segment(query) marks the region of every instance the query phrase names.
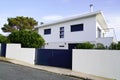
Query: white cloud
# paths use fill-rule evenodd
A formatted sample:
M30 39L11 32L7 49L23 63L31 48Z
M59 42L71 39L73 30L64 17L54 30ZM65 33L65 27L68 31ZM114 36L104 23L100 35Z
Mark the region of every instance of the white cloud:
M52 15L50 16L46 16L42 17L43 21L48 21L46 22L57 20L59 20L63 18L63 16L56 15Z

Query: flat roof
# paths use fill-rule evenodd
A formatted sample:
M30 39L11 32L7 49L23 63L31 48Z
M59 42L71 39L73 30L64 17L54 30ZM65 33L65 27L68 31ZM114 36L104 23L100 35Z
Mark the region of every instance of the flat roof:
M102 24L103 29L108 29L106 22L103 15L101 11L94 11L96 12L92 12L85 14L73 16L66 18L62 18L64 19L58 20L50 23L39 25L41 26L37 26L34 28L40 28L53 25L66 22L74 20L81 19L93 16L96 16L96 20L100 23L101 26Z

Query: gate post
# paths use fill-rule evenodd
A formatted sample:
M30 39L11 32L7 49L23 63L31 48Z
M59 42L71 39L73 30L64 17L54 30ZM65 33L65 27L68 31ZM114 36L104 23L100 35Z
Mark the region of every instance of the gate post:
M1 43L1 51L0 56L2 57L6 57L6 43Z

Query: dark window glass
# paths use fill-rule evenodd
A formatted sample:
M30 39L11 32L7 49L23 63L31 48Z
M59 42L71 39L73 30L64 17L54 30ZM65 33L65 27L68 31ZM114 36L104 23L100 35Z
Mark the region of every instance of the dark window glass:
M101 36L101 29L98 28L98 38L102 37Z
M64 31L64 27L60 27L60 31Z
M78 24L74 25L71 25L71 32L79 31L83 31L83 24Z
M59 47L64 47L64 45L60 45Z
M60 35L64 35L64 32L60 32Z
M64 27L60 27L60 38L64 38Z
M60 38L64 38L64 35L60 35Z
M45 35L50 34L51 34L51 29L44 29L44 33Z

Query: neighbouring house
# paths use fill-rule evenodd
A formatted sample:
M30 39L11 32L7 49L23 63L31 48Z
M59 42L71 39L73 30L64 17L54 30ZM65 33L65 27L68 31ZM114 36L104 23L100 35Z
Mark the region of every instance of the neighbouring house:
M46 43L44 47L44 48L49 49L70 49L74 47L77 43L87 42L88 41L95 44L97 43L101 43L105 45L105 46L109 46L113 41L113 37L106 37L104 36L107 31L109 31L109 30L103 15L101 11L97 11L95 12L91 12L86 14L73 16L68 18L57 21L52 23L44 24L35 27L38 31L39 34L45 39L45 43Z

